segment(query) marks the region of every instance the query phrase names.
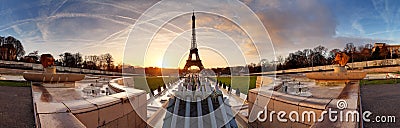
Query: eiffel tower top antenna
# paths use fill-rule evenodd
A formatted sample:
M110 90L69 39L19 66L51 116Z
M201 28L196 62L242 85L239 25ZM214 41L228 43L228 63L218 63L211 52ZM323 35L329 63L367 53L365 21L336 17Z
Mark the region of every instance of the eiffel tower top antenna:
M196 49L197 47L196 41L195 26L195 18L194 11L193 9L192 22L192 39L191 44L192 42L191 47L191 49Z

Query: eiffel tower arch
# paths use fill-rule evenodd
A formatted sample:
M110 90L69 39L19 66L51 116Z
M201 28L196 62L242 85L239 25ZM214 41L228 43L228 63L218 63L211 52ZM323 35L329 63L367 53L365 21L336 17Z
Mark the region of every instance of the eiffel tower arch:
M197 66L201 71L202 69L203 71L204 67L199 57L198 51L197 47L196 49L191 49L190 52L188 60L186 62L184 69L184 71L187 71L189 67L193 66ZM196 59L194 60L192 60L193 53L195 55Z
M192 38L190 53L188 59L187 61L186 59L186 63L184 68L184 72L187 72L189 67L193 66L197 66L201 71L202 69L203 71L204 67L199 56L199 55L196 42L195 27L195 18L194 13L193 11L192 20ZM195 55L195 59L193 60L192 56Z

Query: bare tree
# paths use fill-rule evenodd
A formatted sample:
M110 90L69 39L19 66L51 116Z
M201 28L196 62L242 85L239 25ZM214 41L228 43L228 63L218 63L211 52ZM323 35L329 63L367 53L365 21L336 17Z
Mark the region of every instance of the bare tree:
M25 53L24 48L19 40L11 36L5 37L7 38L3 37L0 36L0 47L8 47L8 48L10 55L7 57L6 58L10 60L17 60L17 58L19 58L23 57ZM4 56L3 58L5 58ZM6 45L8 46L5 46ZM11 49L13 50L10 50Z
M17 57L22 57L25 53L24 48L19 40L11 36L7 36L9 37L5 38L5 44L13 44L15 49L16 49L15 54L16 52L16 55L14 59L15 59L16 61Z
M100 57L95 55L88 55L90 56L85 56L84 67L84 68L93 69L99 69L99 65L98 64L100 60Z
M37 50L32 52L31 52L27 55L30 56L40 56L38 55L39 51Z
M343 52L350 53L352 52L350 51L354 51L355 47L356 48L353 43L347 43L344 48L343 51Z
M102 57L107 65L107 70L110 70L112 65L113 65L113 58L111 54L107 53L102 56L104 57Z
M74 59L75 65L75 67L81 68L82 62L82 56L79 52L74 54L73 55L73 56L75 60Z

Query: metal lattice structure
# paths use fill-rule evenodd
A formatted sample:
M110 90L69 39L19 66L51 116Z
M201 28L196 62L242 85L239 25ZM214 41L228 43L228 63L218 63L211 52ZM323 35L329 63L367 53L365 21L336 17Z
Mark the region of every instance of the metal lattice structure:
M196 42L195 25L195 16L193 11L192 20L192 37L190 53L187 61L186 62L184 69L185 72L189 70L187 69L192 66L197 66L200 70L204 69L204 67L199 56L199 55ZM195 59L193 60L192 56L195 55Z

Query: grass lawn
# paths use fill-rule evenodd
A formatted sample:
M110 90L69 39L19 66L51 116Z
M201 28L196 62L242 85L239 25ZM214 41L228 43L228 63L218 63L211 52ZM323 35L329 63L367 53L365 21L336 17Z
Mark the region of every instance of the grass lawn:
M159 87L164 85L163 84L171 82L175 82L178 78L179 77L151 77L135 76L134 78L135 84L135 88L147 91L148 92L150 92L150 90L155 90ZM255 85L257 77L255 76L235 76L233 77L218 77L217 80L227 84L228 85L232 85L232 89L236 89L239 88L242 93L247 94L249 89L251 89L255 88Z
M227 85L231 85L232 87L232 89L236 89L239 88L239 89L243 94L247 94L249 89L251 89L255 88L256 84L256 82L257 76L235 76L231 77L218 77L217 80L220 81L222 82L220 83L225 83Z
M163 86L163 85L168 83L170 82L174 82L179 78L177 77L151 77L135 76L134 79L135 88L147 91L148 92L150 92L150 90L155 90L159 87Z
M6 86L21 87L28 87L30 86L30 82L22 81L14 81L4 80L0 80L0 86Z
M386 79L384 80L362 80L360 81L360 85L370 85L385 84L395 84L400 83L400 79Z

